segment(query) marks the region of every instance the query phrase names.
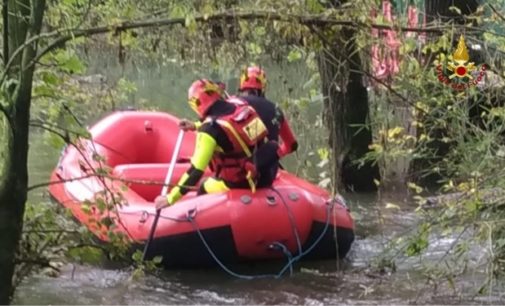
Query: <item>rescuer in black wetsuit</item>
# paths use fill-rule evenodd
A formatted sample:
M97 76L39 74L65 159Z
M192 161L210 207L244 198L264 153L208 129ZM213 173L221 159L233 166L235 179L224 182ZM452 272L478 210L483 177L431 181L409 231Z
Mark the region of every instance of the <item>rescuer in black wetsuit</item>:
M287 121L279 107L265 97L266 81L266 75L262 68L255 66L251 66L244 70L240 77L239 96L254 108L266 126L268 131L268 144L262 147L258 155L269 161L277 159L277 161L268 167L262 167L270 170L261 173L258 186L270 185L275 178L278 170L278 160L288 154L297 150L298 144L294 135ZM269 155L276 153L275 158ZM257 162L261 163L261 159Z

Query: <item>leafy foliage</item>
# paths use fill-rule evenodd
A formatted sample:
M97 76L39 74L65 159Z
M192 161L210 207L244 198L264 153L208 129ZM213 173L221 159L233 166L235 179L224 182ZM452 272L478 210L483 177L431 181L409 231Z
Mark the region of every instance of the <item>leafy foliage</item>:
M437 65L446 66L451 59L460 33L456 31L446 31L441 35L430 37L420 48L407 38L400 47L402 60L399 73L383 84L376 84L371 104L372 112L370 126L374 132L374 141L370 146L371 150L362 161L373 161L381 164L381 185L387 188L391 175L390 167L398 167L399 162L406 165L405 182L418 205L416 210L421 219L415 230L408 235L402 234L393 240L382 262L390 263L400 250L408 256L421 256L430 246L430 233L440 233L444 237L455 240L446 254L438 262L427 262L424 271L431 281L445 281L454 287L454 277L466 272L469 265L468 259L472 237L481 238L473 244L485 246L488 256L473 266L487 265L488 278L480 289L486 288L497 278L502 279L505 270L503 241L497 237L503 233L504 222L503 199L501 188L504 182L504 125L502 110L505 99L505 83L503 47L498 45L505 27L496 23L499 13L492 13L487 5L483 5L474 16L469 16L467 26L476 21L480 30L490 25L496 32L466 34L465 38L475 46L479 44L481 52L471 52L471 60L478 65L487 65L485 80L478 85L462 91L455 90L437 80ZM430 191L450 195L439 197L427 197L426 191Z
M432 36L426 44L420 45L413 39L404 39L400 49L402 59L400 72L392 80L378 84L370 75L370 46L377 42L369 35L372 24L388 26L392 23L379 19L372 21L368 14L378 1L349 1L338 8L327 5L329 1L232 1L188 1L161 0L139 1L113 0L66 0L48 2L44 27L48 36L40 37L39 46L46 51L38 58L33 90L32 126L42 128L50 132L49 140L54 146L77 145L77 137L89 137L85 125L101 112L117 109L135 93L136 87L127 78L109 82L103 75L86 76L86 55L96 49L105 50L117 55L119 62L151 60L163 66L170 62L190 69L201 76L209 66L220 72L226 67L235 67L226 72L233 75L237 68L251 62L284 61L302 66L305 79L292 95L277 99L289 115L300 138L312 139L311 143L302 144L293 167L297 174L311 178L327 188L331 183L335 160L327 148L328 136L324 128L321 111L323 100L318 62L320 54L332 45L342 46L347 43L340 34L346 22L354 28L357 48L364 62L362 73L372 89L370 125L361 127L373 130L374 140L366 157L357 163L373 161L381 165L383 186L390 178L388 169L400 161L414 166L406 177L420 204L418 211L426 220L412 236L395 242L408 256L421 255L429 246L429 235L438 227L450 232L472 227L478 236L489 240L493 252L492 269L498 276L504 273L505 244L503 238L503 205L501 198L491 203L482 199L483 190L502 185L505 151L502 138L504 127L503 90L503 69L504 38L496 32L503 31L503 15L485 6L471 19L477 26L467 24L468 32L483 34L469 37L472 41L481 43L489 65L488 76L498 80L494 86L475 88L456 94L437 80L436 64L446 62L451 56L434 58L433 54L450 50L460 28L439 25L441 33ZM48 265L67 254L77 260L97 262L107 253L114 258L122 256L128 247L128 238L114 232L115 209L121 202L120 195L105 192L100 199L82 206L84 212L91 214L94 207L101 215L95 221L95 227L114 242L112 250L103 250L88 240L92 235L81 235L86 241L73 240L68 224L61 225L65 230L48 235L43 230L59 223L55 216L30 208L26 216L25 234L19 256L28 256L39 251L39 259ZM461 191L466 197L447 203L435 210L426 210L424 193L426 178L437 182L443 192ZM126 23L183 18L169 27L140 27L117 30ZM234 14L254 11L250 8L258 8L267 13L260 18L234 18ZM16 80L7 78L2 84L2 104L9 104L6 87L16 86ZM468 250L467 245L462 242L455 245L453 254L459 259ZM140 263L138 252L132 258L141 268L153 268L159 258L150 263ZM94 171L106 181L109 169L99 166ZM85 33L63 45L58 38ZM94 36L90 28L105 27L102 35ZM335 88L346 82L341 75L335 75ZM394 260L384 259L381 264L395 268ZM94 156L90 162L100 165L100 156ZM222 18L210 18L222 12L230 14ZM316 173L308 172L316 164ZM482 31L487 26L493 31Z

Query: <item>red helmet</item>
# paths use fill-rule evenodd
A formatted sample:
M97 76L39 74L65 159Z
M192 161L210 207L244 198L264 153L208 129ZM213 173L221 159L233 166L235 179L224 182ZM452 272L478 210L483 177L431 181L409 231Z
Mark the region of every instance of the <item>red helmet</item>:
M243 71L240 77L240 83L239 90L252 89L265 90L266 86L266 75L264 71L260 68L256 66L251 66Z
M200 118L203 118L206 114L208 110L214 103L222 98L222 90L219 85L206 79L201 79L192 83L188 91L188 101L191 108L197 113Z

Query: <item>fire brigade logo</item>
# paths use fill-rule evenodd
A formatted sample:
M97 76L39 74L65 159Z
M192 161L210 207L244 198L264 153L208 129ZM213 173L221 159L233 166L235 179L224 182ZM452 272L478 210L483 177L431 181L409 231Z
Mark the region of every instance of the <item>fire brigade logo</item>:
M486 68L484 64L478 69L473 62L470 62L468 51L463 35L461 35L456 49L452 56L452 61L449 61L447 65L447 73L444 73L444 68L442 64L437 65L436 70L439 81L451 87L456 90L460 91L476 85L481 82L484 77Z

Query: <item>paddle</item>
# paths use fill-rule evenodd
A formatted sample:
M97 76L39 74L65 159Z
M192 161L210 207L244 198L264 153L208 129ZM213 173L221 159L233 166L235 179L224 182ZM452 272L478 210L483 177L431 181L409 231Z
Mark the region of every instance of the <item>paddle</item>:
M184 134L184 130L179 130L179 131L169 167L166 178L165 177L164 185L161 192L161 195L164 196L167 194L169 184L174 172L176 162L178 153L179 153L183 138ZM153 238L158 221L161 213L161 209L157 209L156 212L155 218L152 225L149 235L149 237L145 245L142 257L142 261L146 261L145 260L149 246Z

